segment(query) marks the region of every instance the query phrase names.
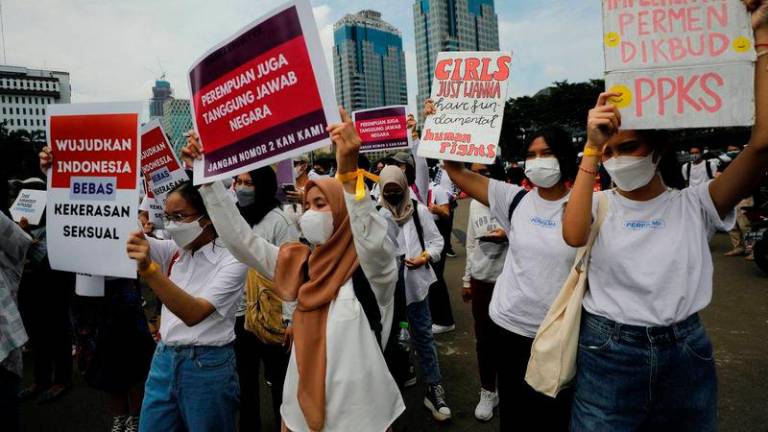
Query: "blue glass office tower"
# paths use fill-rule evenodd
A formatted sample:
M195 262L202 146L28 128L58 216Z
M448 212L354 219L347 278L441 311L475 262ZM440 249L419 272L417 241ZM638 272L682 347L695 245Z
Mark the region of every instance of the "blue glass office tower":
M405 63L400 32L393 26L381 20L381 13L370 10L363 10L356 14L347 15L334 25L334 44L333 57L336 95L339 103L349 111L390 105L407 104L407 93Z
M494 7L494 0L415 0L413 5L418 83L417 107L421 108L431 92L431 81L437 55L441 51L499 51L498 19Z

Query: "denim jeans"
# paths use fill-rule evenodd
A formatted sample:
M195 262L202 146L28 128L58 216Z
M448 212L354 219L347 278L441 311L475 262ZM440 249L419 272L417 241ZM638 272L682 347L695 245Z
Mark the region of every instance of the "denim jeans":
M239 385L236 370L234 349L231 344L223 347L201 346L174 347L159 343L155 351L146 385L140 417L139 429L146 432L163 431L187 431L191 432L214 431L235 432L235 421L239 400Z
M436 347L432 331L432 322L429 305L429 295L424 300L407 305L407 310L409 325L412 337L413 344L425 379L428 384L438 384L441 380Z
M575 396L571 420L571 431L689 431L704 432L717 430L717 380L712 345L696 314L672 326L666 327L643 327L624 325L584 311L581 325L575 387Z

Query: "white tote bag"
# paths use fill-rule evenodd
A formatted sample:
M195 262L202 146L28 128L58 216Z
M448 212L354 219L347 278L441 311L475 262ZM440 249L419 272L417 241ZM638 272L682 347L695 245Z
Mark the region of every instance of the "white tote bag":
M537 391L554 398L564 388L568 387L575 376L582 303L587 286L587 274L591 250L608 210L608 198L604 193L599 195L598 215L592 226L588 242L577 253L575 262L568 277L539 328L533 343L525 378L526 382Z

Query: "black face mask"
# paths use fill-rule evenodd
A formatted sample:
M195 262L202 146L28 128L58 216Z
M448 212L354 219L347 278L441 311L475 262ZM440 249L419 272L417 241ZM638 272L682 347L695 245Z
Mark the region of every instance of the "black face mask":
M403 194L401 193L390 193L388 194L384 194L383 196L384 200L391 204L395 206L399 205L402 202L403 198Z

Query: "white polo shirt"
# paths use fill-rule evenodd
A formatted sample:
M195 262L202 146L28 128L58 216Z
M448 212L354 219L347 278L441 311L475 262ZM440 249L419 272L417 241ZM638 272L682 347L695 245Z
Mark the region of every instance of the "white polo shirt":
M193 345L200 346L223 346L235 340L234 328L236 304L242 296L248 267L238 262L218 240L206 245L194 253L182 250L171 240L160 240L149 238L151 258L160 265L165 275L174 260L170 273L170 280L190 295L207 300L217 309L201 322L191 327L187 325L164 305L161 312L161 322L160 333L164 344L171 346Z

